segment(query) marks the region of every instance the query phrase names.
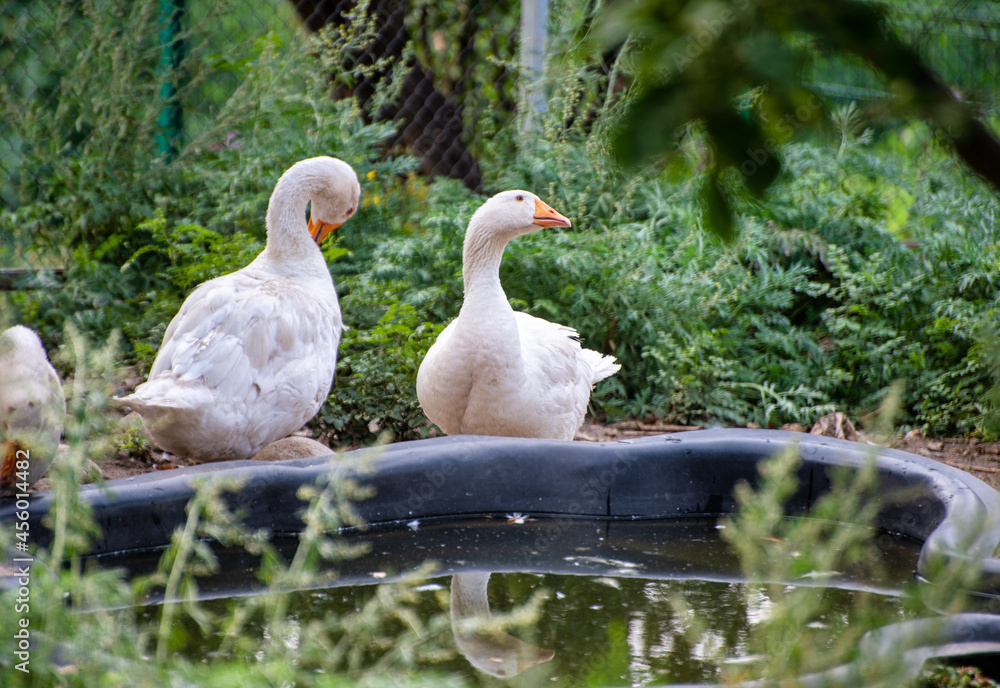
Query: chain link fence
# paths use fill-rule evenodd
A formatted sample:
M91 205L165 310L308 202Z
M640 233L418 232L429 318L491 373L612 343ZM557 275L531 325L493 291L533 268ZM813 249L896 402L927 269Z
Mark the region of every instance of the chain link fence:
M4 208L15 209L34 180L34 170L23 169L25 147L41 145L21 135L17 114L28 107L72 108L58 96L60 80L85 51L99 51L145 90L149 99L162 105L155 117L161 153L167 157L178 142L191 139L240 85L241 73L232 46L243 47L246 60L265 35L285 46L301 43L309 33L358 22L354 0L169 0L134 2L107 0L41 3L30 0L0 0L0 197ZM368 74L349 87L339 86L338 96L355 95L368 119L395 122L397 132L389 147L410 152L420 159L423 174L454 176L473 188L482 188L479 160L485 143L510 124L518 102L517 57L521 4L512 0L484 3L462 0L440 4L424 0L370 0L366 22L372 37L366 49L343 56L359 66L369 66ZM891 6L891 29L907 38L957 92L995 114L998 100L1000 32L1000 5L984 0L944 0ZM817 90L835 99L876 99L885 93L884 84L863 65L819 58L808 77ZM57 133L45 143L55 153L83 137L95 135L82 119L75 130ZM394 102L375 104L373 97L379 80L396 78ZM566 9L556 1L552 9L551 34L573 29L559 25ZM95 31L118 39L95 45ZM195 60L199 67L187 82L183 77ZM146 35L124 35L138 25Z
M0 143L0 197L7 208L16 207L22 186L31 183L31 171L21 169L22 152L33 143L22 136L13 114L28 105L58 108L59 83L82 52L105 51L107 60L132 60L144 63L135 81L149 82L151 69L161 73L162 83L147 88L146 97L163 102L158 118L160 152L168 157L175 145L194 138L240 85L239 60L250 60L264 37L282 46L301 45L310 34L329 27L346 27L359 9L353 0L229 0L220 4L206 0L167 0L130 3L108 1L36 3L29 0L1 0L0 19ZM438 3L373 0L364 7L370 39L364 55L355 51L344 57L363 67L383 63L350 87L338 87L337 96L355 95L368 119L395 122L398 134L388 148L407 151L420 159L423 174L455 176L474 189L482 185L477 159L483 142L508 122L517 100L515 70L519 6L510 0L485 4L461 0L440 7ZM396 101L372 111L371 100L378 81L396 77ZM95 32L114 37L139 26L148 36L121 35L122 45L93 45ZM82 130L68 133L66 144L87 133Z

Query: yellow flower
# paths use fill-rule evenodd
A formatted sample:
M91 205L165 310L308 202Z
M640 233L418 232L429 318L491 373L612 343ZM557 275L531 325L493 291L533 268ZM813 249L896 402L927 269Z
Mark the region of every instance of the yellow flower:
M370 170L367 174L367 179L371 180L375 180L376 174L375 170Z
M372 203L376 205L378 204L380 200L380 196L378 194L374 194L372 198Z

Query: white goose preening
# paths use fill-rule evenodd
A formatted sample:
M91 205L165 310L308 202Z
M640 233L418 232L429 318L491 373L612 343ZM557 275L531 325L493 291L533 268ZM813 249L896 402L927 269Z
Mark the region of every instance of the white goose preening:
M504 247L513 238L546 227L570 227L570 221L528 191L513 190L497 194L477 209L468 226L463 249L464 302L457 318L442 332L422 362L417 375L417 397L427 417L447 434L473 434L560 439L570 440L582 423L593 384L615 373L620 367L613 358L581 347L574 330L512 309L499 281L499 268Z
M248 458L269 443L293 433L314 416L329 392L334 374L337 348L343 327L336 292L319 244L356 211L360 192L357 176L347 163L327 156L296 162L277 182L267 210L267 245L254 261L239 271L202 283L190 294L168 327L147 381L120 401L140 414L154 442L172 454L202 461ZM307 224L304 214L311 201L311 216Z
M42 344L35 332L25 326L14 326L0 334L0 495L17 493L25 482L29 485L40 479L47 471L56 455L65 419L65 398L58 375L49 362ZM22 471L18 461L27 461L27 471Z
M456 644L460 652L474 666L481 671L500 678L509 678L533 666L551 660L555 654L553 650L532 645L499 630L481 630L484 625L489 626L490 613L487 588L490 572L470 572L452 575L450 601L450 616Z

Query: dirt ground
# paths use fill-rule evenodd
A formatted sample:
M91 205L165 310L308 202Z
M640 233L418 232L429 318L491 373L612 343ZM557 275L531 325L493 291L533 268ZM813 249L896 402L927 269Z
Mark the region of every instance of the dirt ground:
M1000 442L983 443L973 439L951 438L926 438L915 431L894 439L890 444L894 448L936 460L971 473L996 489L1000 490ZM578 441L611 441L701 429L698 427L632 420L614 423L600 423L588 419L575 436ZM104 480L111 480L159 470L165 470L192 464L187 461L154 452L143 460L129 457L121 453L108 458L99 469ZM786 425L783 429L805 432L855 441L867 442L868 438L856 429L843 413L835 413L821 419L811 428L805 428L800 425ZM47 481L42 479L33 490L48 489ZM295 454L284 454L266 459L294 458ZM316 455L316 451L297 455L301 456Z

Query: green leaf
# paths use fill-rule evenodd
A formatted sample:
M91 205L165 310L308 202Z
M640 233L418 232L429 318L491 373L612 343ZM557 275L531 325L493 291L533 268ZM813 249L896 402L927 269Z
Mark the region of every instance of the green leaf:
M626 164L636 165L673 150L675 146L677 129L695 114L688 99L689 94L677 84L664 84L647 89L632 103L615 135L613 147L618 158Z
M716 175L708 175L702 187L701 199L703 206L702 220L705 227L725 242L731 242L735 237L734 225L732 213L728 200L722 190L720 181Z

